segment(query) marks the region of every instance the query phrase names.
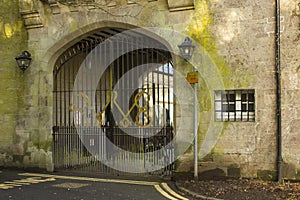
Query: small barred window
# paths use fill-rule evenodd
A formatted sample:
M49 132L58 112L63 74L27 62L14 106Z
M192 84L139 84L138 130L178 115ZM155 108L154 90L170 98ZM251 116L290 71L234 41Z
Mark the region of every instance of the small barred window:
M218 121L255 121L255 91L253 90L218 90L219 91L215 91L215 120Z

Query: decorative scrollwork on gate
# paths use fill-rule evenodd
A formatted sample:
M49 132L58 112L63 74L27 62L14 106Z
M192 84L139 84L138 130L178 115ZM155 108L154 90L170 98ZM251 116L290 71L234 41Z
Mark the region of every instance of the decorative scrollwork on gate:
M96 122L92 125L99 127L104 123L103 115L107 108L111 103L116 107L121 114L122 118L119 123L120 127L126 128L131 125L131 121L130 121L129 117L135 108L137 109L137 113L134 119L135 124L140 127L146 127L150 125L152 120L151 116L149 114L150 94L146 90L142 90L135 95L133 103L127 112L125 113L117 101L118 93L115 91L110 92L110 91L106 92L106 98L107 102L106 103L99 113L97 113L94 107L91 103L90 99L85 93L80 93L76 96L82 98L84 106L80 107L73 103L69 105L69 110L72 112L76 112L80 113L83 117L86 126L91 126L91 121L89 118L89 111L96 116ZM142 107L139 103L142 97L144 100L144 104ZM143 117L141 118L141 114Z
M140 92L135 96L134 103L134 105L137 107L138 111L136 116L135 121L136 124L141 127L145 127L149 125L151 122L151 118L148 113L149 109L150 97L149 93L148 93L144 90ZM145 99L146 105L141 107L138 102L143 96L144 94L147 98ZM139 119L141 114L144 114L144 117L146 122L142 123L141 123Z

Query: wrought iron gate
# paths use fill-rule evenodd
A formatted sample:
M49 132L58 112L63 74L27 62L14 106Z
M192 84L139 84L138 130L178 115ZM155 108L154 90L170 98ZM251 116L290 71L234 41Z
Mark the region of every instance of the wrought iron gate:
M72 46L58 59L53 73L54 77L53 144L53 151L55 168L74 168L84 170L94 170L107 173L144 173L171 175L173 168L174 157L173 134L173 117L174 111L173 88L173 69L171 59L171 55L162 44L151 38L138 33L125 31L120 29L106 29L94 33ZM107 65L102 65L108 59L113 60ZM101 76L97 78L101 67ZM96 88L91 86L96 83Z

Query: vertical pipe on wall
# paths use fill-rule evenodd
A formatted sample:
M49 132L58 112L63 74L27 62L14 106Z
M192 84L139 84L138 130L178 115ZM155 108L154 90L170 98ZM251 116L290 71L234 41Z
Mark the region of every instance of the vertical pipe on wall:
M276 65L276 86L277 92L276 92L277 113L276 111L277 117L277 178L278 182L282 182L282 136L281 129L282 131L281 122L281 75L280 54L280 0L276 0L276 33L275 37L276 41L275 55L276 59L275 61Z

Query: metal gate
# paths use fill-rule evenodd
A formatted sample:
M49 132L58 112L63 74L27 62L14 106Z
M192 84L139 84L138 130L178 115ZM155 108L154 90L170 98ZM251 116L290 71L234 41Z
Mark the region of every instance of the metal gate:
M173 93L173 70L171 56L164 45L151 38L136 32L117 29L104 29L91 34L71 47L58 59L53 73L54 77L53 130L53 150L55 169L72 169L110 173L126 173L171 175L173 169L174 153L173 138L174 134L173 125L174 106Z

